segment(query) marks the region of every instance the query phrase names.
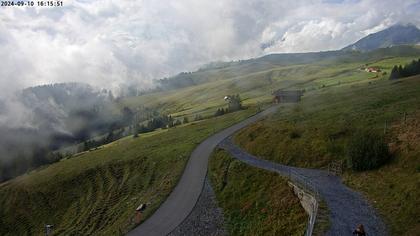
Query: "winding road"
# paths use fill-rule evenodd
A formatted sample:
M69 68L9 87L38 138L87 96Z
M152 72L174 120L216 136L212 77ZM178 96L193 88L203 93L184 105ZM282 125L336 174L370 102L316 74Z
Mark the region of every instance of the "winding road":
M336 236L352 235L353 230L357 227L358 224L363 224L368 235L373 235L382 236L387 235L385 226L375 211L361 194L354 191L343 184L338 176L330 175L327 171L314 169L300 168L283 165L258 158L246 152L233 143L231 138L227 138L218 146L228 152L235 158L249 165L277 173L288 178L290 170L311 181L311 183L318 192L328 207L329 213L330 228L325 235L338 235Z
M273 106L239 123L221 131L208 138L199 145L192 153L179 182L166 200L150 218L127 234L130 236L161 236L166 235L173 231L190 214L199 198L203 188L207 172L209 157L216 146L220 143L220 147L226 150L239 160L253 166L275 172L285 176L292 170L310 179L315 186L328 207L330 216L330 228L326 235L352 235L352 230L360 223L364 224L365 228L369 235L386 235L386 231L385 226L374 210L368 203L362 195L345 186L337 176L330 176L327 172L320 170L299 168L287 166L260 159L247 153L232 143L229 137L237 131L247 126L276 111L279 106Z
M208 161L211 154L215 147L222 141L237 131L255 122L268 115L273 113L277 110L278 106L273 106L241 122L219 132L208 138L196 147L192 153L179 182L169 196L150 218L127 234L130 236L163 236L168 234L178 226L189 214L193 209L201 193L203 188L208 166Z

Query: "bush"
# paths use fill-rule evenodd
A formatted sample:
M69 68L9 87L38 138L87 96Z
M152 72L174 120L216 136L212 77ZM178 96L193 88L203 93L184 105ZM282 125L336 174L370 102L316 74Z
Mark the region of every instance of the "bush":
M353 170L360 171L371 170L379 167L386 163L390 159L391 155L388 148L387 144L384 139L384 137L378 134L371 131L357 131L352 137L349 144L348 148L348 152L349 164Z
M297 130L293 130L289 135L290 139L296 139L301 137L301 135Z
M194 119L194 121L198 121L203 120L203 117L200 115L196 115Z
M219 110L218 108L214 115L215 117L223 115L226 113L227 113L223 108L219 108Z
M182 122L181 121L177 119L176 121L175 119L175 123L174 121L173 126L177 126L182 124Z

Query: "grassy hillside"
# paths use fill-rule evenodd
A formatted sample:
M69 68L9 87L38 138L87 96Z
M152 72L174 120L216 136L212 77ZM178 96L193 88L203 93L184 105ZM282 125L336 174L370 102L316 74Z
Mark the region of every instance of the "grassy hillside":
M344 158L346 140L353 127L361 125L382 129L385 121L390 122L401 117L402 112L412 112L419 109L419 78L406 79L396 82L385 81L387 75L368 73L359 69L366 64L378 65L389 73L391 66L408 62L419 55L416 48L392 48L375 51L368 54L352 53L339 57L332 52L318 54L286 55L273 55L237 63L224 67L197 72L197 78L208 77L197 85L118 100L117 107L128 106L132 108L143 107L156 108L163 113L177 117L188 116L191 120L197 114L210 117L218 108L226 105L223 99L224 95L240 93L245 105L271 101L271 91L281 88L298 88L306 91L302 104L284 106L276 119L257 124L242 132L237 140L250 151L278 161L303 166L323 166L331 160L337 158ZM0 184L0 235L15 235L42 234L44 224L55 224L55 233L63 235L86 235L94 233L101 235L116 235L126 232L132 225L133 210L141 203L150 202L150 206L144 216L149 216L160 204L175 185L190 153L197 144L213 132L228 126L253 113L251 109L167 130L160 130L135 139L128 137L91 152L87 152ZM269 222L262 218L252 224L262 226ZM258 180L261 184L272 177L268 175ZM286 194L278 184L279 192L271 191L276 194ZM252 233L251 229L238 227L234 230L242 230ZM238 215L232 215L233 222L238 221ZM247 197L257 199L252 191ZM275 224L282 229L281 222Z
M322 168L333 160L346 160L347 156L349 139L356 130L365 129L372 129L379 133L386 133L387 140L395 146L403 146L406 148L394 148L394 159L388 164L375 171L370 171L359 173L348 170L345 175L348 184L355 189L363 192L381 212L393 235L411 235L418 231L420 214L418 207L420 194L419 170L420 162L418 155L419 138L415 139L408 135L418 134L418 124L420 108L420 75L395 81L383 80L368 80L350 85L327 87L323 89L306 93L301 103L297 104L284 105L273 118L254 124L238 133L235 141L248 151L263 158L290 165ZM407 112L407 117L417 122L412 128L405 127L403 132L394 130L393 124L399 125L404 116ZM377 63L387 63L385 60Z
M375 61L387 57L392 57L403 56L407 57L419 55L420 51L418 47L414 46L395 46L390 48L382 48L368 53L364 53L352 51L330 51L322 52L271 54L258 58L228 62L212 63L194 72L184 72L170 78L166 78L159 81L160 88L164 90L194 86L205 83L231 78L244 76L258 72L271 70L276 68L297 65L310 65L320 63L329 64L340 63L338 64L351 63L355 63Z
M365 81L353 85L337 86L306 93L301 103L283 105L277 115L269 121L257 123L242 131L236 137L237 142L252 153L287 164L308 167L323 167L331 160L346 157L346 142L354 130L364 128L375 129L382 133L386 122L388 127L392 121L403 118L403 112L412 113L420 109L420 80L418 76L397 81L381 80Z
M287 180L281 177L277 174L251 167L234 159L227 153L221 150L217 150L210 159L209 174L220 207L223 209L227 227L231 235L303 235L306 229L307 215L301 206L298 199L293 193L292 189L287 184Z
M420 111L407 117L406 122L399 120L393 123L391 130L393 139L390 146L395 151L396 155L393 161L389 164L377 170L359 173L353 172L349 172L344 175L345 181L350 187L364 192L376 208L380 209L382 213L386 217L389 228L394 235L417 235L420 231L420 212L419 208L420 204Z
M135 208L142 203L151 203L144 214L146 219L162 202L167 196L175 185L193 148L201 141L216 131L231 125L252 114L254 110L250 109L203 121L191 123L185 126L153 132L136 138L128 137L105 146L95 151L87 152L24 175L0 185L0 235L42 235L44 224L53 224L55 234L60 235L120 235L134 226L132 222Z
M229 66L215 69L209 69L188 74L197 79L203 77L208 78L205 83L198 83L194 86L151 93L145 95L125 98L118 100L116 108L130 107L134 112L138 107L156 109L164 114L170 114L174 117L180 119L186 116L192 121L197 114L209 118L219 108L228 106L223 98L227 95L234 94L240 94L244 105L254 105L260 103L271 103L272 91L283 88L302 89L306 91L311 91L333 86L341 86L358 83L362 81L382 79L388 77L392 67L396 64L404 64L410 62L418 57L420 50L414 49L407 51L398 48L384 49L364 54L356 53L348 53L348 56L337 59L334 52L326 53L329 57L321 56L319 61L304 59L304 55L318 58L317 53L289 55L283 54L266 56L258 59L233 63ZM379 73L369 73L359 69L368 66L379 66L386 75ZM82 144L69 149L71 150L83 147ZM289 62L285 59L289 57L297 57ZM291 64L293 60L296 64Z
M118 102L121 107L126 106L133 108L140 106L153 107L175 116L188 116L193 117L196 113L204 116L213 115L216 109L226 105L222 97L231 94L240 94L246 104L255 104L259 102L271 102L271 91L283 88L292 88L303 89L307 91L316 90L330 86L340 86L352 83L356 83L370 79L374 80L388 77L392 67L397 62L403 64L407 63L416 58L420 55L420 50L411 48L410 50L384 49L364 54L351 52L348 56L337 59L334 55L318 61L314 60L306 61L302 59L296 60L296 64L282 63L288 55L272 55L235 64L229 67L196 72L191 75L198 77L202 76L211 78L204 83L193 86L152 93L141 96L126 98ZM371 66L380 66L388 75L369 73L359 69L367 64ZM305 54L298 56L303 58Z

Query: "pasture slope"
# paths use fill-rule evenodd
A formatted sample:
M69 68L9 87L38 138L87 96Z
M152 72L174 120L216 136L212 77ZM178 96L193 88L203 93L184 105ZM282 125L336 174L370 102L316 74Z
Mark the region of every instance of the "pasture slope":
M134 211L140 203L151 203L144 214L143 220L150 216L168 196L178 181L192 151L197 143L219 130L223 129L236 123L253 114L255 110L250 109L198 122L192 122L184 126L143 134L136 138L129 136L93 151L87 152L45 167L38 169L14 179L0 184L0 235L44 235L44 224L53 224L55 235L122 235L134 227Z
M418 79L413 78L392 82L386 80L392 66L409 62L420 54L418 47L396 47L367 53L347 53L343 57L334 53L301 55L297 56L273 55L231 64L223 67L200 71L196 75L206 75L208 79L190 86L117 100L117 106L127 106L134 109L140 106L155 108L178 119L186 116L192 120L197 115L202 115L207 119L177 127L140 135L137 139L127 137L89 152L78 154L54 164L40 168L9 181L0 184L0 235L42 235L44 224L55 224L54 232L61 235L79 234L120 235L133 228L133 210L139 203L150 202L150 207L146 210L143 220L148 218L168 196L176 185L192 151L202 141L216 132L234 124L255 113L255 105L270 103L272 90L282 88L304 89L306 93L302 105L281 107L280 118L281 125L274 124L268 130L263 126L271 121L255 124L241 132L245 137L237 139L238 143L251 153L283 163L308 167L321 167L341 154L345 139L340 130L349 120L356 125L372 126L381 129L385 120L391 124L405 111L411 114L418 106ZM383 172L361 175L349 173L348 184L364 191L385 216L393 232L406 232L413 227L418 212L414 210L408 215L406 205L394 216L389 216L390 208L382 210L381 206L394 201L400 204L407 202L416 203L416 193L404 194L405 202L396 193L383 202L378 198L379 188L373 192L359 180L368 175L371 186ZM277 152L272 143L277 137L267 131L274 127L286 127L285 135L289 138L289 127L299 132L309 127L311 131L290 142L289 148ZM228 94L240 94L244 103L249 109L215 118L211 118L217 108L226 106L223 97ZM359 69L367 64L381 67L388 75L368 73ZM317 138L321 131L332 134L334 145ZM400 184L389 180L389 192L394 193L393 187L399 189ZM418 175L411 160L409 165L404 161L404 167ZM413 186L412 174L398 179L408 181L407 186ZM264 140L265 152L257 149L259 140ZM247 135L247 130L257 129L258 136ZM305 153L314 153L309 159ZM394 220L397 216L402 217L401 221ZM277 133L282 134L282 130L277 128ZM403 226L402 221L409 222ZM278 147L285 145L279 142Z
M386 80L366 81L347 86L333 87L314 93L306 93L301 103L294 105L285 105L279 109L278 113L265 120L254 124L240 131L235 137L235 142L242 148L253 155L263 159L282 164L300 167L313 168L327 168L328 164L334 161L342 161L347 164L348 143L354 133L358 130L372 130L379 133L384 134L394 157L389 163L375 170L360 172L345 169L343 175L344 183L353 189L361 192L378 211L380 215L384 220L391 235L417 235L419 227L420 209L416 206L420 205L419 179L420 175L420 161L418 157L420 152L419 126L420 104L420 75L394 81Z

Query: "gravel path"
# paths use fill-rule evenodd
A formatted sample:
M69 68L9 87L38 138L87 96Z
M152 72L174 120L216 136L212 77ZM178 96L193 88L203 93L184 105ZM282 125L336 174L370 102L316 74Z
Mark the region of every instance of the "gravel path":
M193 210L187 218L173 231L168 236L182 236L186 235L203 236L224 236L228 234L224 226L224 221L222 209L218 207L216 198L213 190L207 178L206 178L203 190L198 201Z
M375 211L361 194L354 191L344 185L341 181L339 177L330 175L325 171L321 170L300 168L292 167L271 162L266 160L260 159L246 152L237 146L232 141L230 137L219 144L219 147L227 151L237 159L252 166L272 171L287 177L292 170L296 173L309 179L327 205L330 213L330 228L325 235L337 235L339 236L352 235L352 232L358 224L363 224L368 236L375 235L381 236L387 235L385 226Z
M215 147L223 140L239 130L276 111L279 106L273 106L249 118L221 131L206 139L195 148L189 159L182 175L178 183L168 197L150 218L127 234L130 236L159 236L168 235L177 227L189 216L197 202L203 189L204 184L207 172L208 162L210 156Z

